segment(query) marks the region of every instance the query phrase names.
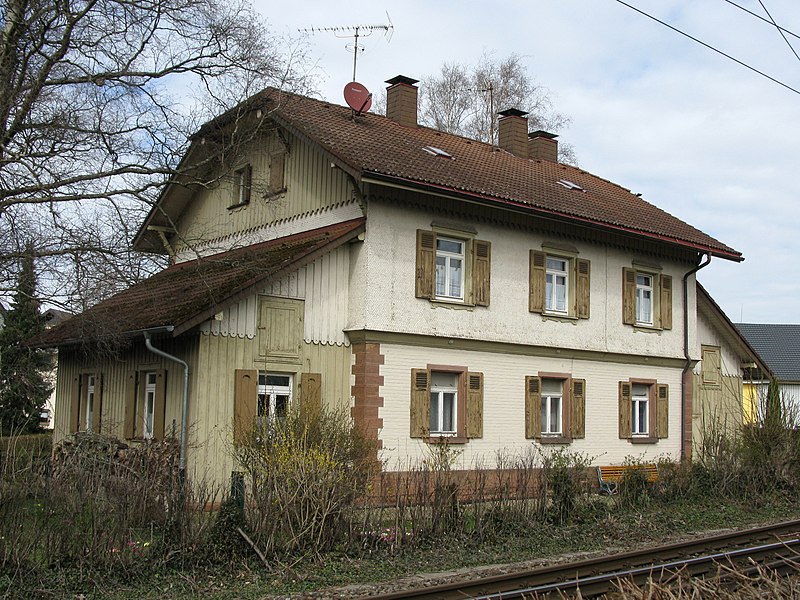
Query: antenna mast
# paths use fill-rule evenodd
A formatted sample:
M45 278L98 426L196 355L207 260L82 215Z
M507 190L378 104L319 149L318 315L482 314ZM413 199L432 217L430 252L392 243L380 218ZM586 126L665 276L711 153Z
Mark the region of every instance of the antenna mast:
M394 27L387 11L387 16L388 24L374 25L339 26L333 27L314 27L297 30L302 33L333 32L336 37L341 38L354 38L353 46L345 45L346 49L350 50L354 53L353 66L353 81L356 81L357 63L358 52L365 49L358 44L359 37L367 37L377 30L384 30L387 42L391 39Z

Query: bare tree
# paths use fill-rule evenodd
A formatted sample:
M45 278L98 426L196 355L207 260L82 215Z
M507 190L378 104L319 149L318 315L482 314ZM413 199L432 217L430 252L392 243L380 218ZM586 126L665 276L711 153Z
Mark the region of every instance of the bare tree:
M135 228L152 205L165 179L179 177L179 159L185 152L190 134L212 115L221 113L268 84L305 92L305 80L295 67L303 62L302 49L272 36L263 21L241 0L0 0L2 31L0 41L0 295L11 287L14 269L27 241L34 241L37 260L44 263L40 285L67 302L79 295L76 283L94 281L90 288L101 297L134 278L158 268L160 264L129 255L130 226ZM86 297L72 308L80 308Z
M554 109L551 94L546 88L536 83L525 67L521 56L514 54L498 61L492 54L484 54L477 65L472 66L456 63L444 63L438 74L422 78L420 89L420 121L427 126L487 142L493 142L497 126L497 113L508 108L515 108L529 112L529 130L534 131L540 129L557 133L569 124L570 119ZM570 145L561 143L559 147L561 161L572 163L576 162L574 150Z

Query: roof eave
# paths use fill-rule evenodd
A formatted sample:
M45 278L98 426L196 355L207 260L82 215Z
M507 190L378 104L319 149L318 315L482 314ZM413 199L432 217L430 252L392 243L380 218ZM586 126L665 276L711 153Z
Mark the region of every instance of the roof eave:
M172 332L173 338L178 336L209 319L232 304L250 295L267 281L278 278L309 264L321 256L352 240L365 231L365 218L360 218L361 224L353 229L331 240L321 246L314 246L309 249L297 259L290 262L281 268L250 280L242 287L213 306L181 322L176 324Z
M774 379L774 374L751 344L727 316L720 306L716 302L707 290L698 281L696 284L698 294L711 308L719 319L729 331L731 335L738 339L753 357L759 368L762 372L767 374L769 379Z
M665 235L648 232L620 225L608 223L540 207L536 207L526 203L431 183L377 172L367 171L362 176L363 182L382 184L390 183L417 190L442 193L483 204L493 204L519 211L543 216L562 221L578 222L590 227L657 241L695 250L700 253L705 253L720 258L737 262L741 262L745 259L740 252L727 252L723 250Z

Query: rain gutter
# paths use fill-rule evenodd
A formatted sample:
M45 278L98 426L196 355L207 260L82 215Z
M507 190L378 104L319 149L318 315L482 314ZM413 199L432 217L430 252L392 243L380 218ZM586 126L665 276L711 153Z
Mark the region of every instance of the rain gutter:
M706 253L698 257L698 264L683 275L683 310L684 358L686 362L682 371L681 386L681 422L680 455L681 461L687 459L686 444L686 412L687 392L686 377L692 365L692 361L689 354L689 326L688 303L688 278L710 264L711 260L711 253ZM705 258L705 262L700 262ZM691 448L691 438L689 442Z
M172 332L175 326L166 326L143 331L146 346L149 351L166 359L178 363L183 366L184 377L183 379L182 402L181 421L180 444L179 474L182 484L185 480L186 458L188 431L187 422L188 410L189 365L184 361L159 349L154 347L151 342L152 333L163 332Z

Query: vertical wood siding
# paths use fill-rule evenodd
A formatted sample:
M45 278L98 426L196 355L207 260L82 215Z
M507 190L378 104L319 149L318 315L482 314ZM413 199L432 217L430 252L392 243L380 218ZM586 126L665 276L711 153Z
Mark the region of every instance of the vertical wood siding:
M232 470L236 470L231 452L234 403L235 375L236 369L254 369L293 374L293 403L299 400L299 382L302 373L320 373L323 405L330 410L336 406L344 410L350 405L351 367L352 360L350 348L343 346L302 343L299 361L289 362L267 362L259 357L258 339L204 335L200 337L200 349L196 366L197 392L192 399L189 422L191 426L192 448L189 454L189 467L192 477L197 481L207 481L226 486Z
M706 439L713 440L713 436L722 433L729 435L736 434L743 422L743 381L741 377L722 374L720 386L703 386L702 374L692 373L694 394L692 408L693 430L693 445L696 451L702 451L702 446Z
M305 300L303 340L310 343L350 345L343 331L347 325L349 293L350 245L345 245L321 257L312 263L276 281L269 283L262 291L263 295ZM256 335L258 312L258 296L254 294L224 310L220 320L211 320L201 325L200 329L204 333L252 338Z
M70 396L77 379L83 373L103 374L101 434L122 438L125 410L126 387L129 373L135 370L154 370L163 369L167 370L165 420L165 432L168 436L175 426L175 433L179 436L182 406L183 370L180 364L167 360L148 351L142 342L136 341L132 349L115 358L98 356L83 356L74 349L62 348L59 353L58 376L55 413L54 442L59 443L69 434ZM166 338L153 340L154 346L187 362L191 365L197 361L199 336L192 336L177 340ZM196 388L196 374L190 371L190 399Z
M244 232L284 219L313 213L321 209L352 201L352 188L343 172L330 166L323 156L311 147L292 136L288 136L289 148L285 163L285 194L265 198L264 193L268 186L270 175L270 152L277 150L278 143L273 136L252 146L232 168L236 168L249 162L252 167L252 191L250 203L240 207L228 209L236 200L236 184L232 173L222 178L217 184L207 189L199 189L179 219L177 226L179 234L175 249L179 252L196 244L201 244L237 233Z

